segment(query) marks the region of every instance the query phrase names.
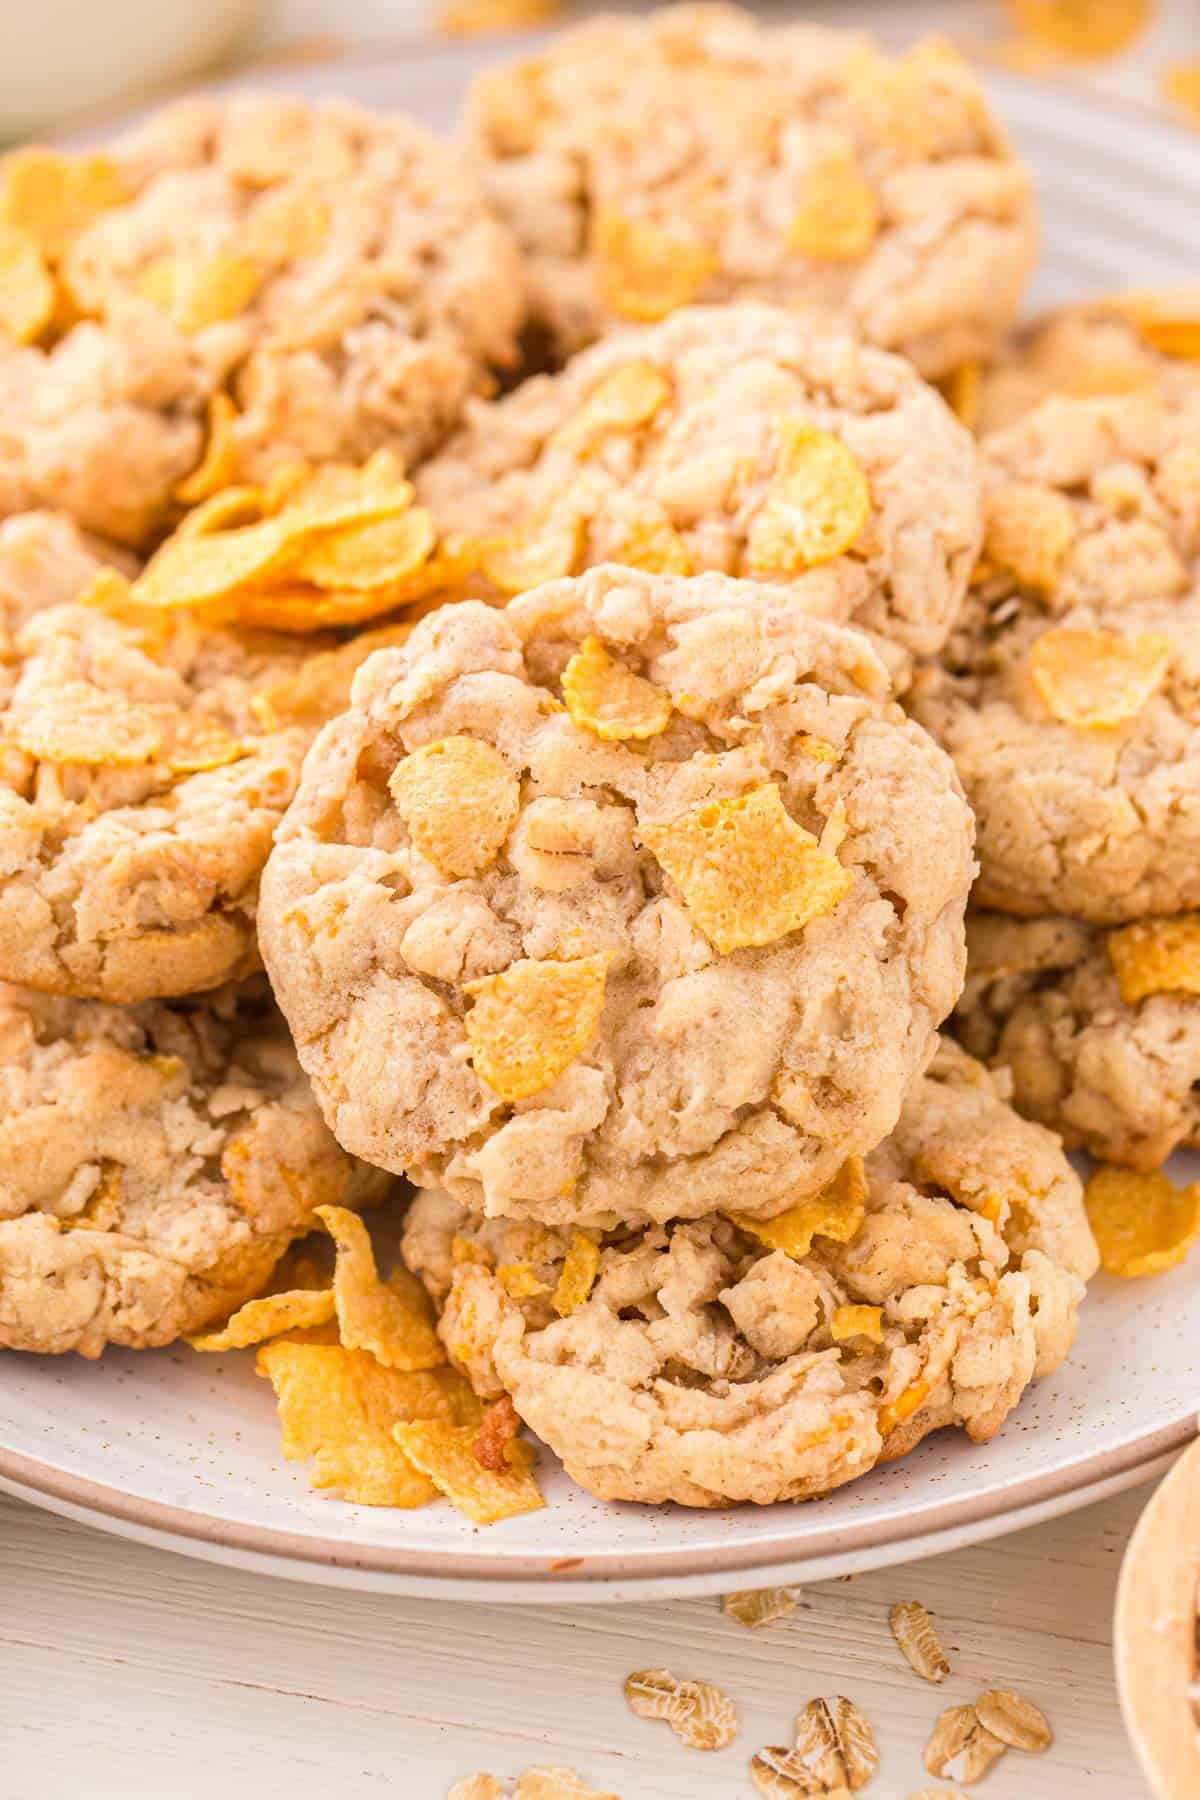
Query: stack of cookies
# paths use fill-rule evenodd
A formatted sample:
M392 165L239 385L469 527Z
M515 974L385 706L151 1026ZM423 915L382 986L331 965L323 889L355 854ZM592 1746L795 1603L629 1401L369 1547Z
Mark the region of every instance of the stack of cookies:
M0 1344L33 1351L157 1345L215 1324L212 1349L264 1339L289 1447L345 1498L410 1505L440 1487L481 1517L529 1503L525 1425L599 1498L714 1506L821 1495L951 1425L982 1443L1069 1350L1098 1251L1067 1146L1156 1173L1149 1188L1102 1170L1094 1213L1132 1272L1166 1265L1200 1232L1200 1206L1156 1171L1200 1127L1200 588L1200 311L1180 296L1114 298L1012 335L1037 236L1029 183L968 69L938 44L889 60L858 34L691 6L578 26L541 55L478 82L457 149L349 107L263 99L186 102L92 159L19 152L0 173L1 526L0 966L11 1047L1 1069ZM353 1212L370 1201L400 1220L402 1263L381 1279ZM320 1271L275 1264L320 1219L339 1244L328 1306Z

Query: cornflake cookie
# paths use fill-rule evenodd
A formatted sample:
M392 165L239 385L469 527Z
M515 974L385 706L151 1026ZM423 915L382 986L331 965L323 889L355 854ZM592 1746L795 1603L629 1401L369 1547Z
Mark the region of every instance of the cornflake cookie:
M982 1443L995 1434L1029 1382L1057 1368L1072 1344L1078 1307L1097 1260L1078 1181L1051 1133L1016 1117L981 1066L947 1043L912 1091L894 1133L866 1162L857 1226L846 1242L818 1234L802 1254L775 1248L726 1214L597 1235L597 1273L587 1295L566 1311L559 1298L563 1271L579 1236L513 1221L484 1220L442 1191L419 1193L406 1220L404 1254L440 1305L442 1340L482 1396L507 1391L522 1418L560 1456L571 1475L598 1498L707 1505L799 1499L821 1494L912 1448L928 1432L954 1424Z
M261 984L243 993L227 990L202 1001L123 1008L47 997L13 988L0 990L0 1145L0 1347L97 1357L108 1343L138 1348L164 1345L211 1322L261 1291L289 1242L315 1228L314 1208L324 1204L357 1205L386 1192L388 1177L357 1164L339 1148L322 1121L281 1022Z
M125 611L118 581L112 609L84 603L37 612L15 633L11 659L0 670L0 976L48 992L128 1002L210 988L258 966L253 927L257 882L277 823L291 798L312 727L284 722L257 704L260 689L288 691L301 664L292 640L203 629L184 612Z
M1069 1147L1087 1149L1100 1159L1155 1170L1179 1147L1200 1148L1200 915L1155 919L1109 931L1060 917L1024 921L980 912L968 916L968 980L956 1017L956 1030L972 1053L1011 1071L1016 1108L1059 1132Z
M491 1213L597 1224L702 1215L733 1191L747 1215L766 1216L830 1181L845 1159L886 1135L962 983L962 909L972 870L970 819L947 761L888 701L884 671L864 637L802 616L787 592L710 575L688 579L607 567L529 592L503 612L469 601L426 617L401 651L373 657L356 678L352 709L317 738L264 879L259 935L274 986L334 1134L355 1152Z
M407 460L427 452L456 419L465 399L513 361L525 306L519 259L510 235L488 212L461 155L398 115L375 115L349 104L252 95L184 100L161 111L99 158L60 158L47 151L18 151L0 167L0 255L15 236L27 259L24 292L46 293L46 305L0 316L0 511L57 504L88 528L137 546L159 533L175 509L236 480L257 480L292 459L359 461L385 444ZM85 206L77 195L83 166L104 170ZM47 193L55 196L57 229L48 226Z
M943 42L926 42L897 59L887 58L862 34L810 24L769 28L732 6L662 8L647 17L601 16L560 35L545 52L479 77L468 98L467 133L492 204L515 233L526 256L534 311L561 352L571 352L619 323L653 321L690 302L751 298L830 305L870 340L909 356L925 374L937 375L992 352L1013 318L1035 255L1036 231L1030 183L966 64Z
M915 653L937 652L960 609L981 543L980 484L974 445L940 398L901 360L859 343L833 320L747 302L729 307L695 307L649 329L621 332L576 358L561 375L534 378L497 403L472 403L464 427L418 477L418 491L441 527L481 539L480 573L501 596L606 561L682 574L712 570L786 584L807 610L839 622L857 622Z

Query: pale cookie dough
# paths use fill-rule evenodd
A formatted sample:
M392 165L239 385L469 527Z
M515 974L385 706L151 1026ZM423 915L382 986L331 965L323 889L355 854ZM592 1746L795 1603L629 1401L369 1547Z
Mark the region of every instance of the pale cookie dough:
M746 298L829 305L866 338L908 356L929 376L992 353L1014 318L1036 251L1036 224L1030 183L966 64L945 44L930 41L895 59L884 57L864 34L812 24L767 27L732 6L663 7L648 17L600 16L562 34L544 51L478 78L467 101L467 136L495 210L513 229L526 256L534 309L558 350L567 354L621 323L661 318L683 303Z
M79 603L38 612L14 635L11 658L0 665L0 977L48 992L128 1002L210 988L258 967L254 922L257 883L276 825L291 797L312 727L267 728L255 704L260 689L300 669L308 644L201 628L182 613L149 615L137 623Z
M813 614L870 628L906 651L930 655L940 648L961 607L982 536L980 480L974 445L940 398L901 360L860 344L834 320L744 301L736 306L687 308L658 326L620 332L576 358L562 374L533 378L500 402L471 404L465 426L418 476L418 492L442 527L498 545L498 558L483 557L483 573L524 585L607 561L683 573L710 570L784 583ZM829 538L814 543L799 526L821 506L829 515ZM797 529L767 529L789 504Z
M319 735L265 874L259 923L264 960L331 1128L349 1150L493 1214L595 1224L702 1215L735 1189L744 1211L765 1217L827 1182L848 1155L869 1149L888 1132L961 986L964 900L973 869L970 818L947 759L888 699L884 670L863 636L804 617L786 591L711 575L685 579L607 567L531 591L503 612L471 601L423 619L403 649L374 656L358 674L350 711Z
M113 568L128 576L136 573L136 564L116 547L83 533L67 515L50 510L17 514L0 522L0 639L6 659L13 654L13 634L37 612L78 599L103 570Z
M358 1205L385 1192L388 1178L348 1158L324 1126L284 1029L262 985L240 996L230 989L199 1002L119 1008L0 988L0 1348L98 1357L107 1343L136 1348L161 1346L222 1316L262 1289L289 1242L315 1227L313 1209L321 1204Z
M428 451L455 421L466 398L515 361L526 308L519 258L508 230L489 214L463 157L399 115L375 115L348 103L251 94L179 101L107 150L120 202L103 210L65 246L55 275L81 321L60 331L57 313L32 343L0 348L0 512L57 504L92 530L140 546L166 526L204 452L212 398L230 392L237 408L214 485L257 479L291 459L359 461L384 445L410 460Z
M1118 615L1082 606L1056 619L1016 599L978 601L943 667L920 670L907 699L913 714L952 755L976 816L980 877L973 898L979 906L1025 915L1062 912L1103 925L1183 910L1200 903L1200 597L1126 607Z
M968 980L954 1023L959 1036L973 1053L1011 1072L1014 1103L1021 1112L1059 1131L1069 1148L1084 1148L1100 1159L1155 1170L1179 1147L1200 1147L1200 972L1188 988L1167 983L1139 998L1124 999L1109 943L1119 952L1129 933L1113 933L1061 917L1022 921L986 912L968 915ZM1166 920L1145 923L1138 936L1175 925ZM1193 918L1194 938L1200 950L1200 918Z
M867 1159L862 1222L844 1245L819 1235L798 1258L768 1246L721 1214L600 1237L598 1257L560 1231L479 1218L442 1191L418 1193L406 1221L403 1252L442 1308L440 1331L448 1350L483 1396L509 1393L521 1418L561 1457L569 1474L600 1499L708 1506L801 1499L824 1493L907 1451L931 1430L958 1425L977 1443L991 1439L1030 1381L1056 1369L1072 1346L1079 1304L1097 1261L1077 1179L1052 1134L1012 1113L982 1067L948 1044L910 1094L894 1134ZM587 1298L587 1275L598 1262L598 1274ZM566 1266L573 1295L559 1288ZM569 1273L583 1261L583 1282Z

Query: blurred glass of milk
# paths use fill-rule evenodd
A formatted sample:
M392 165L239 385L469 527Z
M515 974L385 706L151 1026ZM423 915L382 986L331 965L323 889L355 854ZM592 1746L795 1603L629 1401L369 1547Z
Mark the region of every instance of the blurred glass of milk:
M0 140L13 140L66 123L85 111L203 71L236 46L260 13L262 0L0 0L3 40L0 55Z

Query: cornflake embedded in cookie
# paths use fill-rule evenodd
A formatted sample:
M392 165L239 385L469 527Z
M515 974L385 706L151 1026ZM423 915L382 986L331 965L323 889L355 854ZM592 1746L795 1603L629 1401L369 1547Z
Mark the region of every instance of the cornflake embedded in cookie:
M980 481L974 444L940 399L902 360L858 343L844 325L825 316L746 301L729 307L692 307L655 327L620 332L575 358L561 374L533 378L502 400L470 404L463 427L415 477L419 497L442 531L478 545L477 574L499 597L609 560L659 574L713 571L786 585L807 611L871 629L901 652L936 653L958 615L981 542ZM580 663L563 686L568 706L612 711L614 737L651 736L661 726L650 698L640 689L618 696L616 675L583 646Z
M0 989L0 1134L4 1169L0 1193L0 1346L18 1350L98 1356L108 1343L137 1348L158 1346L207 1326L262 1291L289 1242L313 1229L322 1203L355 1206L386 1192L388 1178L346 1156L326 1129L262 979L251 990L224 990L203 1000L126 1008L48 997L13 988Z
M1087 1149L1100 1159L1153 1172L1178 1148L1200 1148L1200 983L1190 950L1200 938L1194 915L1152 920L1110 931L1065 918L1021 920L980 912L968 916L968 978L954 1027L971 1052L1010 1071L1016 1108L1060 1133L1069 1147Z
M571 1476L600 1498L706 1505L798 1499L826 1492L909 1450L931 1430L957 1425L979 1443L996 1433L1030 1381L1054 1370L1069 1351L1086 1282L1098 1264L1078 1181L1052 1134L1014 1114L982 1067L948 1042L912 1090L895 1133L867 1158L867 1199L860 1227L847 1243L817 1235L803 1256L772 1250L726 1214L607 1232L599 1240L599 1273L587 1299L563 1319L548 1298L568 1252L566 1233L519 1221L481 1217L441 1189L419 1192L406 1219L403 1251L436 1300L446 1350L483 1397L507 1392L524 1422L560 1456ZM839 1336L834 1321L846 1308L879 1313L880 1333ZM514 1298L499 1274L518 1261L540 1279L540 1291Z
M889 59L864 34L807 23L770 27L733 6L666 6L645 17L600 16L563 33L545 50L480 76L467 99L468 141L492 204L516 235L527 260L534 312L560 351L569 352L623 323L655 321L692 302L753 298L836 308L864 337L911 357L925 373L940 374L992 353L1013 319L1034 258L1036 235L1031 187L971 71L947 44L930 40Z
M970 819L945 758L888 700L885 673L863 636L805 618L785 591L711 575L687 579L608 567L532 591L501 611L468 601L426 617L401 650L373 657L356 678L352 707L316 740L264 880L259 920L263 956L328 1120L341 1142L380 1165L441 1185L486 1212L584 1225L699 1215L731 1202L749 1219L767 1218L818 1192L890 1129L961 982L962 913L972 870ZM589 641L670 706L669 724L649 739L612 740L570 714L559 699L565 675ZM482 806L472 874L433 837L415 800L434 769L473 792L479 765L495 772L505 807ZM447 792L442 818L455 820L459 803Z
M374 115L348 103L251 94L179 101L110 146L105 185L82 179L98 160L19 151L0 164L0 512L58 505L86 528L139 548L158 535L179 509L234 481L257 480L290 461L361 460L385 444L409 461L429 451L456 419L466 398L514 361L525 305L518 253L506 228L489 214L462 156L398 115ZM30 156L55 162L55 208L31 201ZM51 241L31 235L49 217L56 223Z

